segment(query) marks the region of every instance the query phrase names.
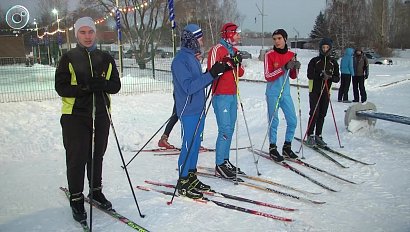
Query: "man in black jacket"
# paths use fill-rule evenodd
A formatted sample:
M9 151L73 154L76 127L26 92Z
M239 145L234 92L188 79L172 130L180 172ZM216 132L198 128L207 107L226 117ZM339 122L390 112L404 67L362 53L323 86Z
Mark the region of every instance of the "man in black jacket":
M116 94L121 88L118 70L112 57L96 48L96 28L93 20L89 17L78 18L74 25L76 38L78 42L77 47L69 51L62 56L55 74L55 89L62 98L62 115L60 121L62 128L63 142L66 152L66 160L68 187L70 194L70 203L74 219L80 222L86 220L87 216L84 207L84 198L83 191L84 187L85 167L87 167L87 175L93 196L93 200L98 201L106 209L112 209L112 203L107 200L102 192L102 170L103 156L106 150L108 139L110 123L108 113L110 106L110 99L109 94ZM94 159L93 174L91 170L91 162ZM94 183L90 183L92 174Z
M364 103L367 101L367 95L364 84L369 75L369 66L368 61L366 57L363 53L361 49L357 48L355 52L353 59L354 75L352 79L353 88L353 92L354 98L353 102L359 102L359 92L360 94L361 102Z
M312 58L308 65L307 76L309 80L309 101L310 105L309 120L307 132L308 136L307 143L310 145L326 146L327 145L323 140L322 135L322 131L325 117L327 112L330 99L330 91L332 82L338 83L340 79L339 66L336 60L330 56L332 47L332 40L328 38L323 38L319 44L319 56ZM315 130L315 134L313 135L314 130Z

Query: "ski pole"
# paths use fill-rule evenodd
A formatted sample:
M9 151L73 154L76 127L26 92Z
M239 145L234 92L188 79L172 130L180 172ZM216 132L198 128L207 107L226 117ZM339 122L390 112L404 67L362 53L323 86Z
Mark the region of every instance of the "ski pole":
M277 111L279 106L279 102L282 96L283 91L289 75L289 70L287 70L285 76L285 80L283 84L282 85L281 90L279 94L278 98L275 104L275 108L273 113L270 119L270 120L267 131L264 138L261 149L262 151L265 143L273 121L275 115Z
M171 115L161 126L151 137L138 151L130 160L126 165L122 166L123 169L125 169L134 159L148 144L162 129L171 119L175 114Z
M335 118L334 110L333 109L332 102L330 98L330 94L329 89L327 82L325 82L325 85L327 90L329 101L331 108L332 115L335 128L339 144L340 149L341 148L345 147L341 145L341 142L338 129Z
M301 139L303 135L302 127L302 123L301 108L300 91L299 78L298 73L299 75L299 70L296 70L297 78L297 87L298 103L298 109L299 119L300 135ZM302 151L302 155L301 159L305 159L304 154L303 146L303 142L300 144L302 145L301 150Z
M93 108L92 109L92 137L91 156L91 171L89 189L89 198L91 203L90 203L90 223L89 229L90 227L90 232L92 232L92 219L93 213L92 206L93 198L94 178L94 162L95 142L95 126L96 102L96 97L94 92L92 95Z
M105 95L103 91L102 93L104 102L107 115L109 119L110 125L112 129L116 142L116 143L122 163L123 163L125 172L128 180L129 186L130 186L133 197L139 213L140 217L143 218L146 216L142 214L137 201L135 194L130 177L128 171L128 170L126 167L124 159L119 142L115 129L112 119L110 111L109 111L107 103L104 95Z
M299 75L299 69L296 69L296 76L297 86L298 104L298 108L299 120L300 134L301 139L303 135L302 126L301 108L300 93ZM305 159L304 154L303 146L303 142L302 141L302 146L301 151L302 149L302 155L301 159ZM297 60L297 53L295 53L295 60ZM297 45L297 40L296 43Z
M250 143L251 149L253 156L254 161L258 177L259 176L262 175L261 174L258 169L258 165L259 157L257 158L256 159L255 154L252 141L251 138L247 121L245 115L245 113L242 101L240 95L238 82L239 82L237 75L234 74L235 80L238 80L236 81L235 82L237 87L237 97L239 101L239 105L240 105L246 128L248 137ZM238 66L237 68L237 72L236 74L238 74ZM238 128L237 126L237 130L238 132Z

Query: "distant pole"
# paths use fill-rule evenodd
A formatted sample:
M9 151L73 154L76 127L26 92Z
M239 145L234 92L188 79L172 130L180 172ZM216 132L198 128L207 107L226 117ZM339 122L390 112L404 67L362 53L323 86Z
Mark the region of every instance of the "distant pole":
M293 30L296 32L295 37L295 48L298 48L298 38L300 38L299 32L297 31L295 27L293 27Z
M262 0L262 10L259 8L257 4L256 5L257 8L260 14L262 19L261 24L262 22L262 49L264 49L264 16L267 16L264 13L264 0Z
M121 14L119 8L119 0L116 0L115 16L117 33L117 40L119 51L119 64L120 68L119 73L120 78L122 78L123 72L123 54L122 41L121 24L120 17L121 19Z

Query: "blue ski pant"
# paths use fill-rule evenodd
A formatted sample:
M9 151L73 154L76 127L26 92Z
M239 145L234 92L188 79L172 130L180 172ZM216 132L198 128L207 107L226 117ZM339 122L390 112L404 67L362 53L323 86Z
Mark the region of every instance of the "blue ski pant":
M285 117L287 124L285 136L285 142L292 142L295 132L297 125L297 119L293 101L290 95L281 95L283 96L279 99L278 108L281 108ZM274 95L266 95L267 104L268 108L268 122L272 121L271 125L269 129L269 140L271 144L277 144L277 129L279 124L278 109L275 110L276 104L278 100L278 96Z
M180 118L181 128L181 132L182 142L180 155L178 161L178 168L181 178L186 178L188 175L188 171L196 169L198 159L198 155L201 142L201 134L204 128L205 117L203 116L199 124L200 114L197 115L181 116ZM189 149L189 154L187 153Z
M218 136L216 142L216 152L215 161L216 165L221 165L225 160L229 160L230 150L232 139L233 133L235 128L235 124L237 119L237 95L215 95L212 99L212 103L216 117L217 121L218 129Z

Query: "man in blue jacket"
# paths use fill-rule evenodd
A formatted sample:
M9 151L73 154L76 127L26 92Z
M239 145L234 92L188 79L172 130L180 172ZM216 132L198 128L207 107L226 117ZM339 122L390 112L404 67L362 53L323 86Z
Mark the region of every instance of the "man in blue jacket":
M340 70L341 74L341 82L340 87L338 93L338 102L348 103L352 102L348 100L348 94L352 76L354 76L353 57L354 49L352 48L346 48L343 56L341 60Z
M191 198L196 199L204 197L201 191L210 191L210 186L206 185L199 181L196 175L196 168L201 140L200 136L204 128L206 100L205 93L205 88L211 84L213 80L221 75L228 70L229 66L220 62L215 63L209 71L203 74L199 60L201 59L201 47L203 44L203 33L199 26L195 24L189 24L183 30L181 36L181 48L173 60L171 67L172 72L177 115L181 124L181 132L182 140L181 151L178 162L179 178L177 186L179 194Z

